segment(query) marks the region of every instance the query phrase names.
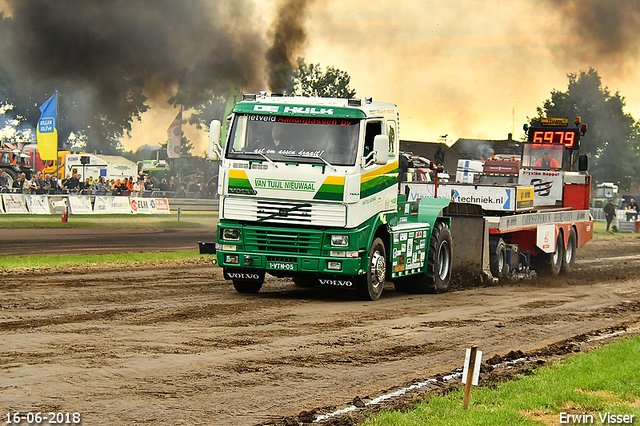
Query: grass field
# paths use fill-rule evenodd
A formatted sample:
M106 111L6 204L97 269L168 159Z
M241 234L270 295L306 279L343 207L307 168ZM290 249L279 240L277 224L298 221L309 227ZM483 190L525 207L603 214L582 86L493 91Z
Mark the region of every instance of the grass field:
M385 412L369 419L364 426L426 426L430 425L447 426L474 425L496 426L511 425L549 425L582 423L601 424L640 424L640 337L635 337L617 342L588 353L582 353L557 363L537 369L529 376L516 380L498 384L493 387L473 388L469 409L463 410L463 390L457 390L446 396L434 396L428 402L422 403L414 410L406 413L394 412Z
M218 213L196 212L182 212L178 221L178 214L173 213L169 215L128 215L124 214L108 215L70 215L67 223L63 223L60 215L0 215L0 229L15 228L88 228L111 227L141 228L148 227L181 227L204 226L216 226L218 219Z

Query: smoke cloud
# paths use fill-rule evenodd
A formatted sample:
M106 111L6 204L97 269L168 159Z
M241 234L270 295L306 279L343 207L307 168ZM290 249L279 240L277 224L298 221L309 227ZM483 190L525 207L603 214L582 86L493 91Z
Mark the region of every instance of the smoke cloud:
M294 57L306 40L306 32L304 26L304 22L311 0L285 0L280 4L274 28L273 43L266 53L267 63L268 84L271 91L281 93L288 92L291 90L293 65Z
M306 38L301 21L305 14L307 0L288 0L280 3L279 15L273 27L273 48L266 45L264 25L255 25L255 5L248 0L190 0L186 2L169 0L0 0L4 15L0 25L0 98L23 107L26 116L35 115L34 105L40 105L55 90L59 90L61 103L68 115L60 118L70 126L69 130L85 128L96 117L102 117L104 127L127 129L127 124L145 112L148 98L165 101L175 94L174 103L190 107L197 106L228 91L232 84L239 82L249 91L264 88L265 72L271 89L282 89L284 70L291 67L291 56Z
M552 8L560 11L565 21L571 26L573 34L578 37L578 43L570 47L564 53L567 57L589 61L593 61L597 58L605 57L619 65L630 56L636 58L638 57L640 36L640 0L544 0L544 2L551 4Z

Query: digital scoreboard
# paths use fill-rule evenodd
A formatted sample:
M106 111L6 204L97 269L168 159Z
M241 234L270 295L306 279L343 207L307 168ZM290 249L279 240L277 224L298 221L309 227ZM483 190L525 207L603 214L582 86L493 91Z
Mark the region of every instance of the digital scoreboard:
M536 144L561 144L567 149L575 150L579 149L580 135L580 128L538 127L533 127L528 130L528 142Z

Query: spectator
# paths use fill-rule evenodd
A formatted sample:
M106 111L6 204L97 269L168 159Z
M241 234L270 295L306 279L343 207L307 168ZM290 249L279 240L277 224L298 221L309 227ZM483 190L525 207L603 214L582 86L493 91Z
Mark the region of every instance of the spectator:
M160 183L159 186L159 190L165 192L169 191L170 190L170 186L167 182L166 178L163 178ZM173 180L173 177L171 177L171 180Z
M28 191L25 191L31 194L37 194L40 189L41 189L38 183L38 180L36 176L32 176L31 180L25 183L25 185L24 189Z
M21 174L13 183L12 188L17 191L22 192L23 189L25 185L26 177L25 173L21 173Z
M55 194L59 193L59 187L60 183L58 179L55 175L49 177L49 193L51 194Z
M105 180L103 176L100 176L94 186L95 188L95 193L98 195L103 195L104 193Z
M64 184L64 188L68 190L69 192L74 193L78 191L80 186L80 183L79 178L77 173L73 173L71 177L67 179L65 183Z
M610 199L608 203L605 205L603 209L605 214L605 218L607 223L606 230L607 233L612 234L614 232L609 230L609 229L613 220L616 216L616 207L614 203L613 199ZM614 227L615 229L615 224Z
M42 182L42 187L43 193L50 194L51 192L51 177L49 174L45 174L43 179ZM40 173L41 175L43 174L41 173Z
M178 184L178 188L176 191L175 197L178 198L185 198L186 196L184 183L180 183Z
M154 186L153 178L149 175L147 175L144 183L145 191L149 191L149 192L153 191L155 184Z
M171 191L176 191L176 184L174 176L171 176L168 183L168 190Z
M200 185L196 176L192 176L191 181L188 185L187 188L187 192L192 193L194 194L198 192L200 188Z
M636 220L638 219L639 209L638 205L633 198L631 198L628 207L626 215L628 221L634 219L632 220Z
M138 178L137 182L133 185L133 189L131 192L131 196L136 197L141 196L141 195L145 188L143 182L142 177L138 177Z

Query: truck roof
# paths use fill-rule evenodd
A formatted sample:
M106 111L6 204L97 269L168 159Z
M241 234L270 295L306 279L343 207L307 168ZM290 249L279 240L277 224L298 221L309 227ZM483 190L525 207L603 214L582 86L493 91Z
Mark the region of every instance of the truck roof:
M259 96L254 99L241 101L236 104L233 110L234 113L280 115L320 116L346 118L363 118L380 116L390 113L397 114L397 105L390 103L376 102L370 101L368 97L364 102L358 99L303 97Z

